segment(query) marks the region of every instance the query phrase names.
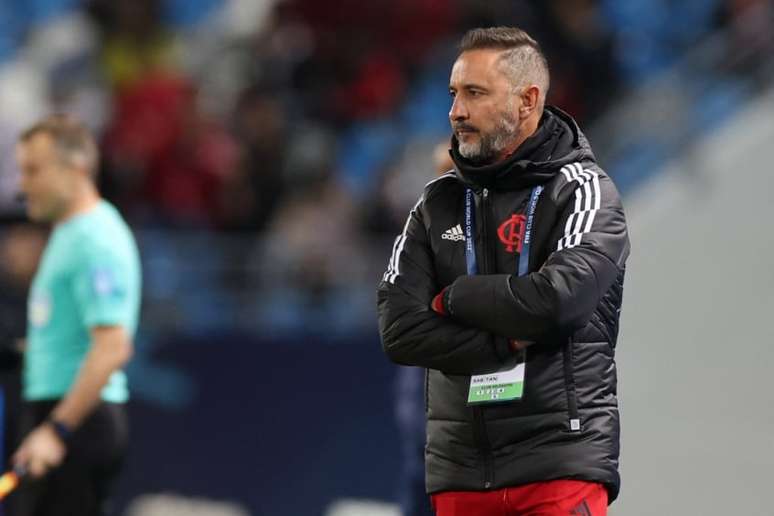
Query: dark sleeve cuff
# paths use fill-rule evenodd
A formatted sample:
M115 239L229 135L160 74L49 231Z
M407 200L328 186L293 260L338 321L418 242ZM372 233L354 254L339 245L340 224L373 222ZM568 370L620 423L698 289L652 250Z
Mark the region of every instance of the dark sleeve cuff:
M503 274L494 275L460 276L446 289L445 305L449 314L457 317L463 322L486 329L492 330L492 323L496 323L499 313L502 308L498 302L498 297L510 296L508 281L509 275Z
M435 296L431 302L431 309L437 313L444 316L450 315L449 304L448 305L449 293L449 288L445 287L440 293Z

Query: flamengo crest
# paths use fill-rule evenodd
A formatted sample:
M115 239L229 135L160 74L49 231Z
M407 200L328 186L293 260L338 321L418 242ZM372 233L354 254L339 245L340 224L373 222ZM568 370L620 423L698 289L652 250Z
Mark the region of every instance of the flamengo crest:
M513 214L499 226L497 233L500 240L505 246L506 252L513 253L521 253L526 227L526 216L521 214Z

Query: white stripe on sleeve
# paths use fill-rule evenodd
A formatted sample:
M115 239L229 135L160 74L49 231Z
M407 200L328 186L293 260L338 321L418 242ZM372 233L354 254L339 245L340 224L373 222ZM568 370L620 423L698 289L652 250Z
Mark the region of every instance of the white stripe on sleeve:
M568 218L565 228L565 233L558 243L557 250L568 249L580 245L583 235L591 231L595 216L601 205L601 197L598 173L590 169L583 169L578 162L563 168L562 172L566 177L572 177L571 181L575 181L579 183L575 191L575 201L573 213Z

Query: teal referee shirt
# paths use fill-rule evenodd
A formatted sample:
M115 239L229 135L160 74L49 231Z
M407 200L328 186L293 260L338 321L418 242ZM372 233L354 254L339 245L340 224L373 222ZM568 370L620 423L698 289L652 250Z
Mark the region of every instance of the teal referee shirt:
M23 397L29 401L63 398L72 386L91 344L90 330L97 326L123 326L131 337L135 335L138 322L141 293L141 273L139 255L135 241L128 227L116 209L107 201L100 201L98 205L89 211L75 216L55 226L44 253L31 287L28 310L27 346L23 375ZM124 402L128 399L127 379L123 371L117 371L111 377L101 393L103 401Z

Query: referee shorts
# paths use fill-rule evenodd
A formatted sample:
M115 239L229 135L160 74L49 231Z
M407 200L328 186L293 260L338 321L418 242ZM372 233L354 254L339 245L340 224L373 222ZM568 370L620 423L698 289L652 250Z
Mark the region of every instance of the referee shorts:
M72 435L68 443L66 456L62 464L40 479L23 481L17 490L8 497L10 516L105 516L112 514L109 504L111 489L122 467L126 453L128 438L128 424L124 404L102 402ZM20 439L24 438L33 429L47 419L60 400L25 402L22 409Z

